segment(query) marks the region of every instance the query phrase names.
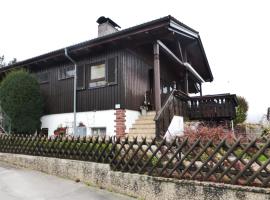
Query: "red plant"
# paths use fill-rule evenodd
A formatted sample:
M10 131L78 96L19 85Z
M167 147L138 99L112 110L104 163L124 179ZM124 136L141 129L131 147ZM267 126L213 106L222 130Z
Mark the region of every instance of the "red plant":
M210 140L213 140L214 143L217 143L221 141L225 138L227 142L231 143L236 140L235 139L233 132L226 129L221 126L215 127L200 126L196 128L186 127L184 131L184 137L189 139L188 140L191 142L193 142L200 138L202 142L206 142Z
M66 131L67 127L61 127L57 128L54 132L54 135L57 136L65 136L66 135Z

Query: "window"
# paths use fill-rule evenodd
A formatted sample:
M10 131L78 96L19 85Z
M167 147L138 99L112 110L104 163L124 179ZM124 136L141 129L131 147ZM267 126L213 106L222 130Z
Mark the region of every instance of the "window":
M89 80L89 88L97 87L107 85L116 84L117 82L117 58L115 57L113 58L109 58L108 60L101 62L97 64L90 65L90 66L89 73L90 71Z
M94 136L105 137L106 135L106 128L104 127L101 127L97 128L91 128L92 136Z
M117 83L117 58L115 57L116 58L112 58L108 59L107 64L107 80L108 84L113 84Z
M90 80L89 87L92 88L90 87L95 87L102 86L106 84L105 75L105 63L100 63L102 64L92 65L90 68Z
M39 83L48 83L49 81L49 74L46 70L46 72L40 72L36 74L37 79Z
M74 76L74 66L70 65L72 66L67 66L59 68L58 73L58 79L60 80L70 78Z
M81 65L77 66L77 90L80 90L85 89L85 65Z

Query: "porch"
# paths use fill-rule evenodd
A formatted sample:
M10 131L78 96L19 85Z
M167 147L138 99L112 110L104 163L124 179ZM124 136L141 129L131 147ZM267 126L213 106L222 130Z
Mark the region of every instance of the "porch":
M210 82L214 79L211 76L211 71L203 68L198 61L199 59L194 56L187 59L182 52L186 55L186 49L182 49L180 42L177 39L179 55L176 54L176 49L170 48L170 44L159 40L156 41L153 46L154 68L153 78L154 82L153 93L153 103L156 113L155 120L156 136L164 136L172 120L173 116L183 116L187 120L210 121L216 122L225 121L229 121L235 118L237 102L236 95L227 94L207 95L204 96L202 92L202 84L205 82ZM176 78L170 86L165 90L168 94L163 94L164 85L162 81L163 77L161 72L164 67L169 71L171 71L175 74L179 74L181 78ZM168 60L168 64L164 66L164 60ZM199 93L199 96L190 96L195 93ZM208 63L205 57L206 62L208 67ZM167 81L172 81L168 79Z
M219 121L231 120L235 118L236 114L236 110L237 102L236 95L228 94L224 94L201 96L197 96L193 97L189 96L182 92L177 90L173 90L167 98L163 104L162 108L158 111L154 119L156 126L156 135L162 137L166 132L172 120L173 116L183 116L187 120L210 121L218 122Z

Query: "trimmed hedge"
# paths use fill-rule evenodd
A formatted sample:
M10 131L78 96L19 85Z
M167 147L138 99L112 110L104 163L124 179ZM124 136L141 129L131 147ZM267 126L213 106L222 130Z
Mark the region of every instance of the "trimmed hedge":
M0 85L0 98L1 106L6 113L10 117L12 125L12 133L27 133L32 134L40 128L40 118L43 112L43 102L40 90L39 84L35 77L24 70L19 70L10 72L2 81Z

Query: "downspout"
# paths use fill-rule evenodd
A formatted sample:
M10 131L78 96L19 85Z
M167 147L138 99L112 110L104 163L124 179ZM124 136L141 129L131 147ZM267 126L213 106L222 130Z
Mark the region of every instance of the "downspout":
M74 88L72 89L74 89L73 93L74 91L73 98L74 103L73 105L74 115L73 130L73 135L76 135L77 130L76 127L76 99L77 101L76 97L77 83L77 63L68 55L68 51L66 47L65 50L65 55L74 65Z

